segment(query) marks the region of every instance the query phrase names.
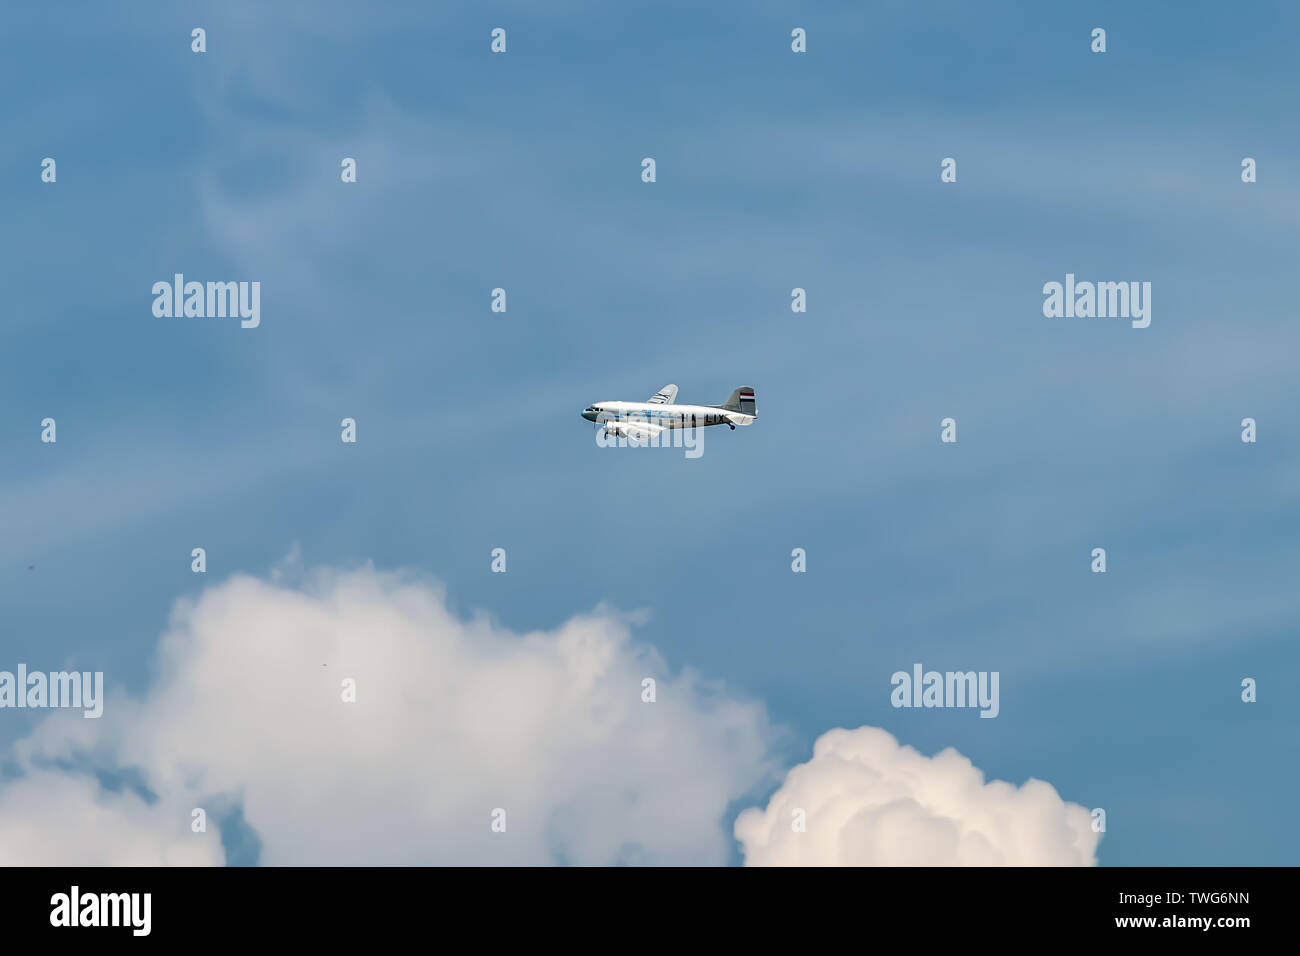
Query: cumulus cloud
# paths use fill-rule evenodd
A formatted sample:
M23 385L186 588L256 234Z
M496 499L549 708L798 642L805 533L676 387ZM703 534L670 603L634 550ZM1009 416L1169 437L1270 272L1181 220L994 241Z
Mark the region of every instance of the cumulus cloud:
M514 634L484 617L465 620L449 610L441 587L404 575L364 569L304 574L295 566L266 580L237 576L177 605L158 649L153 685L141 698L110 691L100 720L85 720L79 712L53 712L14 750L20 774L0 784L0 865L199 865L225 862L219 822L235 806L260 842L263 864L722 864L733 846L725 829L728 807L776 781L772 736L763 707L687 670L674 673L652 647L633 639L631 618L600 608L549 631ZM878 728L830 731L817 741L812 760L791 770L766 807L743 811L733 826L748 864L1092 865L1098 840L1085 808L1063 802L1048 783L985 783L981 772L953 749L926 758ZM191 831L193 809L208 812L207 832ZM806 833L791 828L795 808L806 811ZM644 679L655 680L655 703L642 702ZM505 810L505 833L490 828L496 809ZM355 703L344 702L343 681L355 681Z
M261 841L263 864L499 864L726 863L731 844L723 820L729 805L773 777L765 710L688 671L673 673L654 650L632 639L629 619L601 609L546 632L514 634L482 618L465 621L449 611L440 587L367 568L350 572L319 572L298 586L238 576L178 606L159 647L156 682L141 699L110 693L99 721L63 712L51 715L16 750L24 775L0 785L0 864L219 863L225 859L218 833L191 833L191 808L237 803ZM142 786L105 789L78 765L131 773ZM656 680L655 703L642 702L644 678ZM490 829L495 809L506 810L506 832ZM356 703L343 702L343 680L355 680Z
M0 788L0 865L142 866L147 865L220 865L225 857L215 833L197 834L190 832L190 807L173 804L164 808L133 795L129 800L102 790L95 777L34 768L20 781Z
M811 760L792 769L765 809L751 808L738 815L734 829L748 865L865 865L1028 866L1093 865L1100 835L1092 831L1089 810L1062 800L1050 784L1030 778L1021 788L1002 781L985 782L983 773L952 747L928 758L879 728L863 727L856 730L834 729L817 739ZM797 810L804 811L807 829L799 833L794 826Z

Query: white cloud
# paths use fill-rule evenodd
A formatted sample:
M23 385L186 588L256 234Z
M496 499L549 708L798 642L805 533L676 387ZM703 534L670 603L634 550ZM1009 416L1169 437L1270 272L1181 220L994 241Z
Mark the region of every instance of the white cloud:
M834 729L818 738L811 760L792 769L765 809L749 808L736 819L735 834L743 847L746 865L876 865L1021 866L1094 865L1099 834L1092 832L1089 810L1062 800L1050 784L1032 778L1019 788L1002 780L985 783L983 773L952 747L928 758L879 728L863 727L856 730ZM792 825L796 808L806 811L806 832L796 832Z
M101 866L191 865L221 865L224 853L214 830L198 835L190 831L190 807L150 805L140 798L101 792L95 777L34 768L22 780L0 788L0 865Z
M216 819L236 803L262 843L261 862L273 865L639 863L722 864L728 859L727 807L773 780L772 737L763 708L691 673L672 674L654 648L633 641L628 618L600 608L550 631L516 635L481 617L466 622L449 611L441 588L407 576L363 570L305 574L292 558L267 581L237 576L178 606L159 648L155 683L141 699L110 691L100 720L55 712L15 749L23 775L0 785L0 864L219 864L225 860ZM874 728L830 731L817 741L812 761L792 769L765 809L746 810L734 828L749 864L1092 864L1097 842L1086 809L1063 802L1046 782L984 784L982 773L952 749L928 759ZM88 768L122 772L131 785L105 790ZM208 833L189 831L194 807L209 811ZM791 832L791 809L807 811L807 833ZM507 810L507 832L491 832L493 809ZM656 679L657 702L642 702L642 679ZM343 679L356 680L356 704L340 699Z
M653 649L632 642L627 619L599 609L551 631L514 635L483 619L465 622L450 613L437 586L367 569L346 573L319 573L298 589L241 576L209 589L196 602L179 604L160 648L157 682L141 700L110 695L98 722L61 712L44 721L17 749L27 774L0 787L0 863L218 863L224 858L213 825L205 836L189 833L190 809L211 802L238 800L261 841L265 864L616 863L722 864L731 846L723 821L727 806L770 777L768 729L762 705L738 699L688 671L673 675ZM49 760L135 770L157 799L151 805L131 791L104 793L89 775L51 771ZM490 832L491 813L497 806L507 810L507 833ZM641 702L644 677L657 679L657 703ZM341 701L342 679L356 679L357 703Z

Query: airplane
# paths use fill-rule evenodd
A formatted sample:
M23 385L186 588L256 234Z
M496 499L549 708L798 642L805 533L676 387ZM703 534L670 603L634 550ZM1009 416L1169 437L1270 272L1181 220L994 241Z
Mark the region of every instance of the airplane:
M754 389L746 386L735 389L726 402L720 405L674 405L678 390L676 385L668 384L645 403L610 401L594 403L582 411L582 418L605 427L606 434L646 442L668 429L700 427L725 424L734 430L737 425L750 426L757 418Z

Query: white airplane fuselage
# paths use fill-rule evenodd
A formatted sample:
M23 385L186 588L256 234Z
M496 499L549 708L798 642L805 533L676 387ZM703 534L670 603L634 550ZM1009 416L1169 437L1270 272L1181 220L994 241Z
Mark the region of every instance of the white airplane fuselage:
M712 425L730 425L743 423L732 419L749 418L714 406L674 404L658 404L612 401L595 403L592 408L596 414L588 419L597 423L614 422L643 422L665 428L701 427Z
M754 389L748 386L737 387L723 405L675 404L678 387L671 384L664 387L647 402L606 401L594 403L582 411L582 418L605 427L606 433L637 440L649 439L667 429L697 428L724 424L732 428L751 425L757 418Z

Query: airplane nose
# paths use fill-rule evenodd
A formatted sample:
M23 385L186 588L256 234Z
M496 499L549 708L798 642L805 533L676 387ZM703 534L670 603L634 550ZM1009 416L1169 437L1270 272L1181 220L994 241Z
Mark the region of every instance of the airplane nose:
M589 410L585 410L580 414L584 419L592 422L596 422L596 415L594 411Z

